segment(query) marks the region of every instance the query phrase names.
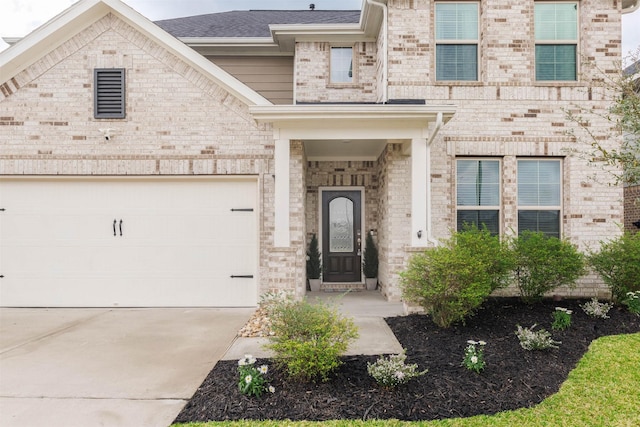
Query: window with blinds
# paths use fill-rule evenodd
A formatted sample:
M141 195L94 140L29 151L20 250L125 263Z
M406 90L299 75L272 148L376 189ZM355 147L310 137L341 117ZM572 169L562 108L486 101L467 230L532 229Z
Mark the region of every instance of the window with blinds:
M353 83L353 47L331 47L330 68L330 83Z
M94 69L94 118L125 118L125 69Z
M484 226L493 234L497 235L500 231L500 194L501 190L500 179L500 161L492 159L465 159L456 161L457 230L463 230L465 224L474 225L480 228Z
M561 160L518 160L518 231L520 235L524 230L539 231L549 236L560 238L562 187Z
M440 2L435 4L436 60L436 81L478 81L479 14L479 5L475 2Z
M535 2L535 46L536 80L543 81L575 81L577 77L578 4L574 2Z

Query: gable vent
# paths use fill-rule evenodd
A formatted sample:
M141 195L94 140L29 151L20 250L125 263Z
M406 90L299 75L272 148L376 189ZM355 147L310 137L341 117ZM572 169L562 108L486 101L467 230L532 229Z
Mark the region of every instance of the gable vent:
M95 118L125 118L125 69L94 69L94 114Z

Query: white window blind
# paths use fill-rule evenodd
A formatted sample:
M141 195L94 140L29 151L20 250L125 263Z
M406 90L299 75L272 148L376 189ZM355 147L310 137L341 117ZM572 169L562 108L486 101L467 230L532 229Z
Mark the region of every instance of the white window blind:
M486 226L488 230L494 234L499 234L500 226L500 162L496 160L465 159L456 161L457 205L457 229L462 230L466 224L475 225L479 227Z
M564 81L577 79L577 51L578 29L578 5L574 2L536 2L534 15L535 19L535 38L536 44L535 48L536 62L536 80Z
M330 70L330 79L331 83L349 83L353 82L353 47L331 47Z
M518 232L521 233L526 230L543 232L547 235L560 238L560 229L562 186L561 162L557 160L518 160Z
M436 37L436 80L466 80L471 81L478 80L478 54L479 32L479 11L478 4L474 2L455 3L451 2L438 2L435 6L436 21L435 25Z

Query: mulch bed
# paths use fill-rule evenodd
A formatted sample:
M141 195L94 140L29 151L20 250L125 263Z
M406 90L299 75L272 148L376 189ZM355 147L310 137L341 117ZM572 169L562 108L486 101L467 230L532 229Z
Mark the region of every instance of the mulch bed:
M267 363L270 368L267 378L276 389L274 394L265 393L261 398L243 396L238 390L237 361L222 361L217 364L177 418L175 422L251 419L301 420L376 419L426 420L489 414L535 405L557 391L593 340L601 336L640 332L640 318L616 305L609 313L610 319L589 318L578 305L586 301L566 300L559 302L548 301L528 306L515 299L491 299L484 304L483 308L463 325L442 329L433 324L427 315L412 315L385 319L408 354L407 363L417 363L420 369L430 369L426 375L393 389L380 388L367 373L367 362L374 362L378 356L356 356L343 358L344 363L327 383L309 384L289 380L284 373L273 368L269 360L258 360L257 365ZM562 342L558 349L543 351L527 351L521 348L515 333L517 323L526 328L535 324L552 332L554 339ZM486 341L485 353L486 369L479 375L460 365L467 340ZM552 314L557 305L573 310L572 325L566 331L556 332L551 330Z

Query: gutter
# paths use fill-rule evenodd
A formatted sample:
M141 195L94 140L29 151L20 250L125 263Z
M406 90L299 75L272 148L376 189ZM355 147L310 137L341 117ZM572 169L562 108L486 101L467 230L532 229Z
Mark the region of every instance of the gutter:
M383 61L382 92L383 90L381 103L386 103L388 100L388 8L386 4L373 0L366 0L367 4L374 6L380 6L383 10L383 34L380 36L383 37Z

